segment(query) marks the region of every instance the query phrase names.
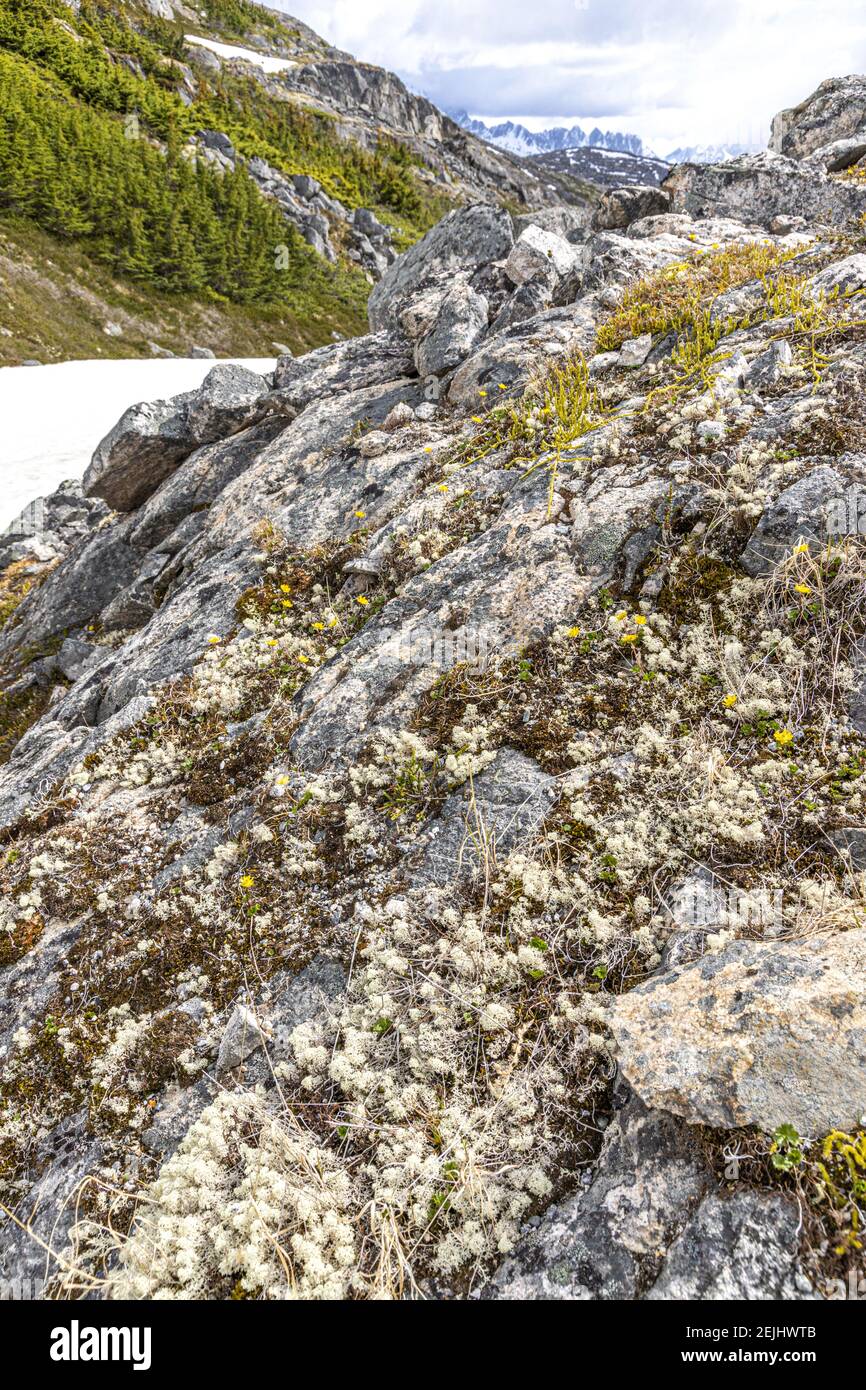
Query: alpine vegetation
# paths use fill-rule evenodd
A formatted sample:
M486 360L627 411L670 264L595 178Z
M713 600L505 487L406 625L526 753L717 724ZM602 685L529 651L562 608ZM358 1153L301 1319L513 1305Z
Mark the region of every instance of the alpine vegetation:
M675 168L662 188L610 189L588 223L585 209L514 210L472 198L382 268L369 297L369 332L280 360L271 378L218 364L198 392L129 410L97 449L81 486L43 504L51 531L4 537L1 601L0 925L0 1271L6 1278L47 1277L47 1296L116 1299L817 1299L831 1297L861 1249L866 1179L866 547L866 184L866 78L833 79L775 124L774 152Z

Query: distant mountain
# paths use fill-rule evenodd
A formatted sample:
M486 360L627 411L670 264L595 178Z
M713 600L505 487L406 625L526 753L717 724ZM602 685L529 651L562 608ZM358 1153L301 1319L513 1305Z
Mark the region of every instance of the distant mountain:
M679 147L669 153L666 157L667 161L672 164L685 163L698 163L713 164L725 161L742 154L752 153L761 147L751 144L735 144L705 145Z
M592 147L640 155L644 152L641 137L628 133L602 131L597 127L587 134L579 125L551 128L533 133L523 125L510 121L491 126L480 120L471 118L466 111L458 110L449 113L454 121L464 129L484 140L514 154L528 156L566 149Z
M653 156L590 146L579 148L569 148L532 155L528 163L542 177L574 179L605 188L626 185L659 186L670 171L670 164Z

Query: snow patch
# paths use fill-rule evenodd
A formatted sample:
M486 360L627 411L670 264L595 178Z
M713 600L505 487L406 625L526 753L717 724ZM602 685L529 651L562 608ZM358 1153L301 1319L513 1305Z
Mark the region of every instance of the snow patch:
M223 43L199 35L187 33L185 37L185 42L209 49L221 57L228 59L238 59L249 62L259 67L266 73L274 73L297 67L298 63L242 47Z

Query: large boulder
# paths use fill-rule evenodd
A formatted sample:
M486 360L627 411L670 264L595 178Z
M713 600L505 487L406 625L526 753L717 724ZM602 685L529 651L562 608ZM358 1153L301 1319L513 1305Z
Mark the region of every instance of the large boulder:
M264 399L270 388L264 377L240 366L225 364L212 368L199 389L168 400L137 404L129 408L97 447L83 479L84 495L101 498L116 511L132 511L148 498L193 449L235 433L259 419L266 411Z
M832 179L819 169L807 167L795 160L768 151L753 155L746 155L714 165L690 163L678 165L665 181L664 188L671 196L673 211L689 213L693 217L730 217L768 227L779 214L803 218L810 224L849 224L857 220L866 209L866 186Z
M647 1105L677 1114L692 1123L728 1128L753 1125L768 1133L788 1122L804 1135L819 1136L834 1128L853 1129L866 1111L866 927L829 937L789 943L738 940L675 973L660 974L617 1000L610 1016L623 1073Z
M560 280L578 265L579 256L574 246L557 233L543 229L535 225L528 225L520 235L510 252L505 263L505 275L517 287L539 276Z
M670 206L670 195L662 189L639 185L613 188L606 191L592 219L592 227L597 230L622 230L637 220L666 213Z
M488 328L488 300L467 284L458 281L444 297L432 328L416 346L415 359L420 376L439 375L457 366L468 356Z
M769 146L771 150L794 159L802 159L830 143L855 136L866 128L866 75L851 75L826 80L808 97L796 106L777 113L772 122Z
M280 358L275 373L275 391L272 403L282 411L302 411L312 402L327 394L335 395L376 386L414 374L415 369L411 345L401 332L384 331L324 346L298 357L285 356Z
M473 268L506 257L515 241L512 223L509 213L486 204L474 204L450 213L419 241L392 264L372 291L368 303L368 316L371 329L395 328L399 322L400 312L406 302L415 296L431 278L449 270Z

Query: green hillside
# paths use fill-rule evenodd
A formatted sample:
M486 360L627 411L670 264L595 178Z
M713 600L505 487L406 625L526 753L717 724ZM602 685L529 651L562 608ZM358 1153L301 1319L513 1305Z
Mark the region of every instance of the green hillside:
M244 159L259 155L285 174L308 173L347 207L369 207L394 228L398 246L413 242L449 205L418 177L418 157L393 139L380 138L371 150L341 138L333 118L290 100L274 99L255 78L224 70L212 78L197 77L194 92L179 95L184 26L155 18L138 4L82 2L77 12L59 0L0 0L0 223L7 249L29 244L28 226L51 238L59 256L74 253L79 282L107 273L120 293L144 296L151 318L177 320L159 342L182 351L196 319L195 306L211 309L212 338L232 340L230 350L270 350L275 336L296 348L362 329L369 281L348 259L332 267L309 247L272 201L261 194L242 164L228 172L189 158L188 139L202 128L224 131ZM241 41L252 28L275 43L299 37L270 12L240 0L211 0L206 30ZM29 340L28 354L49 359L90 352L83 340L78 348L48 314L41 335ZM0 360L15 361L18 320L0 337ZM12 254L12 278L19 298L23 290ZM231 323L238 336L220 331Z

